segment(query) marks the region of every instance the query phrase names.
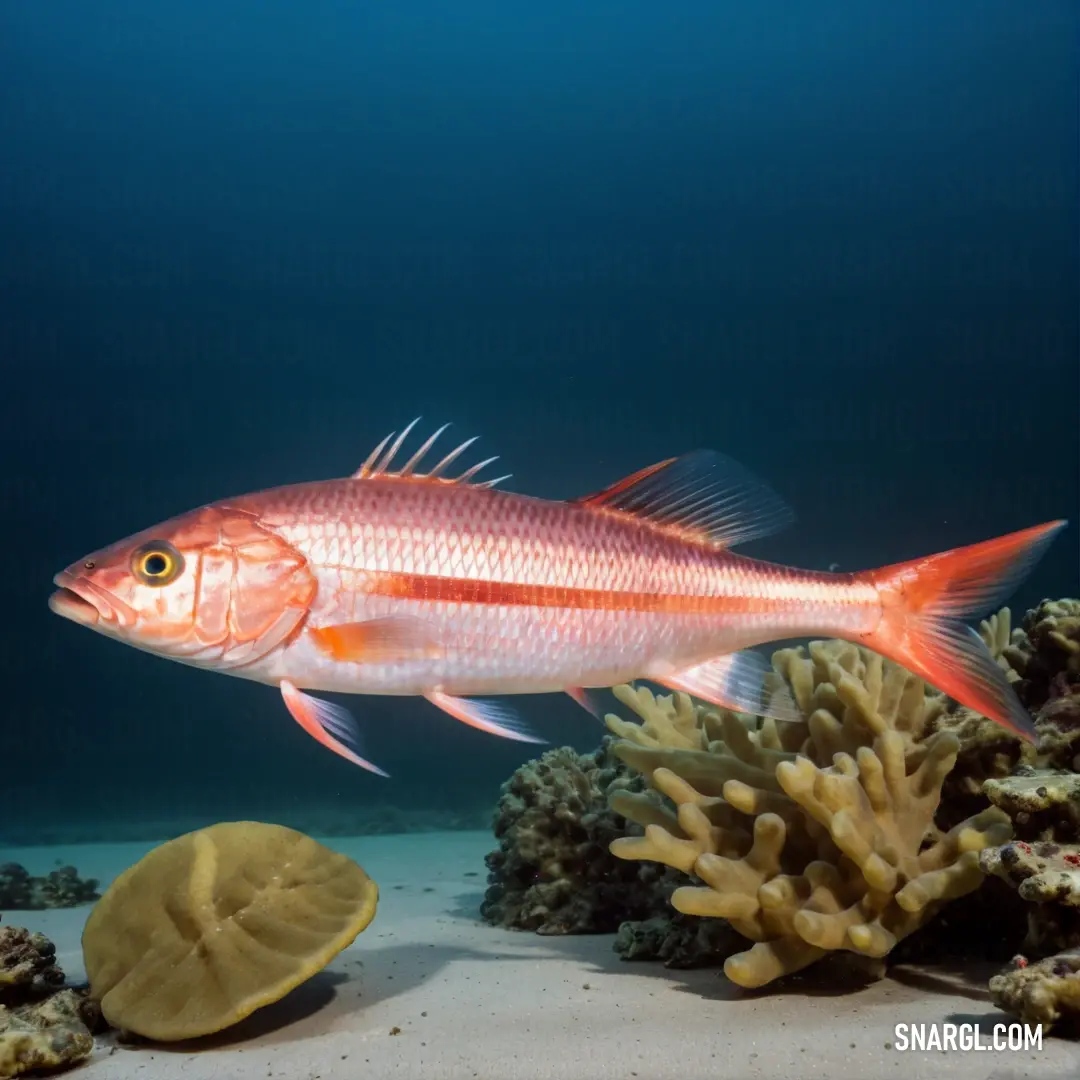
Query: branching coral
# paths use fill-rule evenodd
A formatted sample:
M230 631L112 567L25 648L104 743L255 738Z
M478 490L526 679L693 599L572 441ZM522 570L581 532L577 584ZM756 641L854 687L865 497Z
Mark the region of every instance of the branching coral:
M612 749L674 805L674 811L648 794L617 793L611 806L644 829L644 834L614 840L611 851L621 858L662 862L702 881L675 890L671 904L683 913L723 918L756 945L727 959L724 972L738 985L756 987L803 968L837 949L881 958L952 899L967 894L982 882L978 851L1008 839L1012 830L1005 812L990 807L942 832L933 823L943 784L956 761L960 741L948 730L926 735L948 704L907 671L854 644L814 641L807 649L784 649L774 654L772 692L789 691L801 711L802 723L787 724L698 707L685 695L655 697L645 688L617 687L616 696L642 719L637 725L609 715L608 726L620 738Z
M982 622L977 632L1007 677L1025 696L1040 695L1036 747L954 701L902 668L848 642L822 641L774 653L766 690L794 699L802 719L790 724L701 706L684 694L656 698L647 687L618 686L616 695L637 717L606 717L618 759L559 750L525 766L505 787L495 821L501 849L487 858L491 876L483 913L492 922L555 933L619 930L615 949L627 957L659 957L676 966L717 962L735 951L733 925L764 947L742 955L769 958L769 949L798 955L771 959L779 974L833 953L876 955L903 940L894 957L986 954L988 935L1000 959L1014 951L1023 932L1023 901L1000 880L986 881L977 854L1010 839L1005 815L989 808L984 786L1036 765L1080 769L1080 675L1073 675L1080 638L1080 601L1047 601L1014 628L1008 607ZM641 877L620 869L620 859L639 863ZM750 979L775 977L765 961ZM674 891L675 914L660 913ZM618 859L606 859L601 849L610 842ZM736 955L727 966L736 973L744 958ZM717 903L736 912L719 920ZM659 880L645 868L668 867ZM718 902L717 881L728 899Z

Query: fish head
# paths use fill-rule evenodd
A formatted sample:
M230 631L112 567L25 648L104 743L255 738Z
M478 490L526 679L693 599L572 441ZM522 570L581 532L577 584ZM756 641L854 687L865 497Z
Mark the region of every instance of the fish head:
M213 504L172 519L86 556L54 576L56 588L49 601L52 612L137 648L184 662L218 669L238 667L261 658L287 640L305 619L317 590L316 580L304 555L247 511Z

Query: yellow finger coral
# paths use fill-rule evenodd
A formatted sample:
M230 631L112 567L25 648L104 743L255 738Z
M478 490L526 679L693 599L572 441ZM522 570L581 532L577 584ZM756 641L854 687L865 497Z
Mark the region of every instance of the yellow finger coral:
M799 706L803 722L787 724L697 706L684 694L657 697L642 688L617 687L614 694L642 719L639 725L609 715L615 754L647 777L652 793L614 795L612 808L644 828L644 835L614 840L610 850L621 858L661 861L700 880L673 892L672 905L685 914L723 918L756 945L727 959L724 972L740 986L757 987L809 965L831 951L842 949L878 958L931 917L947 901L973 891L983 880L977 854L986 846L1004 843L1012 834L1008 816L992 807L940 833L933 822L944 781L955 763L960 743L948 730L927 735L947 703L928 693L921 680L876 654L843 642L814 642L806 649L782 649L773 656L773 692L789 692Z

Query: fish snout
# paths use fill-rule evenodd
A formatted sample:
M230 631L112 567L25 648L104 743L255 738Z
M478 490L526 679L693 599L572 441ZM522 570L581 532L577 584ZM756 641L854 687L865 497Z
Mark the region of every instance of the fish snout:
M136 614L132 609L87 579L65 570L55 575L53 581L58 589L49 597L49 606L51 611L81 625L101 628L100 623L111 624L118 628L134 625Z

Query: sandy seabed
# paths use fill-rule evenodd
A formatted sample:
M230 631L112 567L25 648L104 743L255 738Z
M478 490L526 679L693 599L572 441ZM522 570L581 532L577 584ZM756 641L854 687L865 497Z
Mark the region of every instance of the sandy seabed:
M1080 1076L1080 1044L1044 1035L1042 1049L917 1051L897 1049L896 1024L975 1024L989 1046L996 1026L1013 1020L993 1007L985 988L990 970L961 973L898 968L890 978L856 992L832 993L817 985L751 994L734 987L716 970L670 971L655 963L625 963L612 950L611 936L551 937L492 929L477 916L486 880L482 857L493 845L490 834L478 831L324 839L325 844L356 859L381 887L378 913L369 928L324 971L283 1000L217 1037L172 1047L119 1045L112 1036L100 1036L91 1062L66 1075L87 1080L265 1080L334 1080L408 1078L463 1080L677 1080L762 1078L852 1080L926 1080ZM154 846L146 843L0 850L0 862L17 861L41 875L61 861L106 884ZM4 921L43 932L56 943L59 962L72 982L84 979L79 938L89 907L66 910L4 913Z

